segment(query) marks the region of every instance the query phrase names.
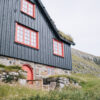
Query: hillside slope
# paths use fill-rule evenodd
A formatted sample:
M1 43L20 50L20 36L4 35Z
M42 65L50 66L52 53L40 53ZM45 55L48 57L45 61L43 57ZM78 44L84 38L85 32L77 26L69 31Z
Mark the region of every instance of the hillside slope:
M72 72L75 73L82 73L86 74L84 73L90 74L97 75L95 76L100 76L100 57L96 57L96 56L85 53L75 49L72 49L72 61L73 67Z

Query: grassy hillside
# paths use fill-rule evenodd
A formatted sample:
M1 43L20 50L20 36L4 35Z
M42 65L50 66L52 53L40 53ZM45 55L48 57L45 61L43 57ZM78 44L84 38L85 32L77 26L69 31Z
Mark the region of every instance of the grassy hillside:
M82 88L77 88L72 85L68 86L70 87L66 87L61 91L56 91L58 90L48 92L46 91L37 90L37 91L32 87L25 86L21 86L17 84L15 85L4 84L0 85L0 100L100 100L100 78L98 78L94 76L90 75L78 74L73 74L71 77L75 80L81 81L80 82L80 86L81 84Z
M100 76L100 57L97 57L83 52L73 49L72 50L72 59L73 69L73 73L77 73L90 74L97 75L95 76Z

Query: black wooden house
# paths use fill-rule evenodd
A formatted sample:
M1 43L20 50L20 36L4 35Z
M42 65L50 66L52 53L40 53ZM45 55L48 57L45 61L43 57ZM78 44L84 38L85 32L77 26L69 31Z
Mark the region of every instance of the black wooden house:
M71 44L72 46L74 43L61 37L56 27L48 14L41 1L42 0L0 0L0 56L9 57L18 59L31 62L42 64L49 66L53 66L54 67L63 69L67 70L71 70L72 68L71 48Z

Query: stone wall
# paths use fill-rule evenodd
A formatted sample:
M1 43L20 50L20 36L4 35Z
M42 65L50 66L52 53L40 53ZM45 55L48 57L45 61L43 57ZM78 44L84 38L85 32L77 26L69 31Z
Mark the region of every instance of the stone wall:
M11 65L15 65L24 66L22 65L26 64L30 65L33 69L33 74L34 72L33 76L34 74L34 80L45 78L52 75L59 75L64 74L62 75L67 74L67 75L70 74L70 71L65 70L57 68L44 65L35 63L34 62L30 62L22 60L12 58L0 56L0 64L7 65L7 66Z

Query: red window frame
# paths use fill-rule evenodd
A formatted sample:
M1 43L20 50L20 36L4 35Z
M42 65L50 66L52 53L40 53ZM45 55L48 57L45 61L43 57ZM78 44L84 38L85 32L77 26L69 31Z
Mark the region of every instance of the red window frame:
M15 42L23 45L31 47L37 49L39 49L39 32L37 32L26 27L17 23L16 22L16 26L15 37ZM17 33L18 35L17 30L18 32L17 28L18 26L22 27L24 29L23 32L23 41L21 42L17 40ZM27 44L25 44L25 30L24 32L25 29L29 30L30 34L29 32L30 36L30 40L29 45ZM32 42L31 37L31 32L36 32L36 47L35 47L31 45Z
M29 14L24 11L23 10L23 0L21 0L21 12L22 12L32 17L33 18L35 18L35 4L32 3L27 0L25 0L27 3L33 5L33 16ZM27 4L27 10L29 10L29 6Z
M53 54L61 57L64 57L64 46L63 42L61 42L55 39L53 39ZM59 52L59 51L58 47L59 49L58 44L59 42L61 44L62 54L61 56L58 52ZM57 43L57 53L54 52L54 44L55 40Z

